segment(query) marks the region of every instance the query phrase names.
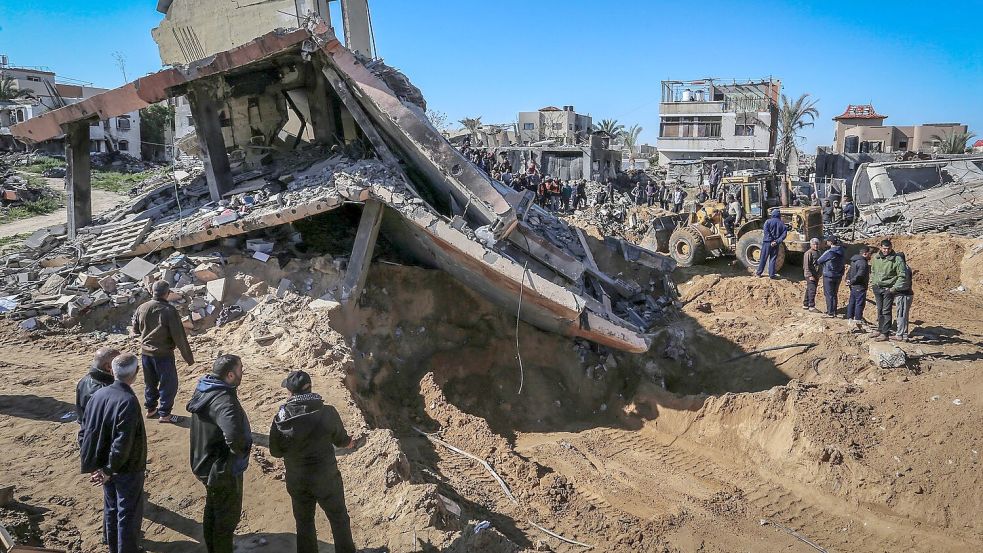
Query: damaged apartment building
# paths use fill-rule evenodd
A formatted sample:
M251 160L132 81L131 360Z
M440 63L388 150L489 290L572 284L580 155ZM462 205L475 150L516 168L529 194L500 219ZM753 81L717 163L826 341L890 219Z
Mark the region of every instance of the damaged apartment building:
M641 352L649 349L652 332L672 310L676 292L669 275L675 266L670 258L616 240L596 241L534 205L532 193L509 190L468 162L427 120L422 95L403 75L380 61L342 45L327 22L309 16L294 30L277 30L235 46L168 69L12 127L20 140L39 142L61 134L67 134L69 214L68 237L38 237L35 257L23 254L6 259L4 293L7 309L19 318L61 312L70 317L109 303L122 306L144 292L147 279L166 278L183 293L194 294L216 278L220 254L199 255L192 252L223 247L228 238L249 240L262 258L270 249L255 247L267 234L292 223L352 205L361 209L343 281L321 299L355 306L364 287L378 234L421 265L444 270L470 289L536 327L624 351ZM88 149L89 124L178 96L188 98L204 174L177 182L167 178L123 208L92 220ZM212 303L197 314L223 312L226 296L208 289Z

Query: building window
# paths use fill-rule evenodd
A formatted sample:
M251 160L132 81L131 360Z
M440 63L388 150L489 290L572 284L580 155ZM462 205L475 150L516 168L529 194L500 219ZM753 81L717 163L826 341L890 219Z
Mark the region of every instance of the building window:
M31 75L29 75L25 77L27 81L36 82L42 82L42 79L39 77Z
M736 124L735 127L735 136L754 136L754 124Z
M660 137L667 138L717 138L721 137L721 117L664 117L661 122L660 129Z
M844 153L858 153L859 149L859 138L855 136L847 136L844 140Z
M523 123L523 130L534 130L535 128L535 124L533 123Z
M125 140L120 140L119 143L119 151L129 151L129 142Z
M187 116L187 126L191 127L194 126L194 121L192 116Z
M898 144L898 149L900 150L907 151L908 146L908 142L906 141L900 141Z
M18 123L19 122L24 122L25 119L23 110L17 110L16 114Z
M117 129L124 131L129 131L131 127L129 116L123 116L117 117Z
M864 141L860 143L859 149L860 153L883 153L883 141Z

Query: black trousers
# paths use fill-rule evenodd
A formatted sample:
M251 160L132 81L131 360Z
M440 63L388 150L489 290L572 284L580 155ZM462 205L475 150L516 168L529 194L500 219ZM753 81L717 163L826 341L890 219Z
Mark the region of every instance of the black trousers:
M208 553L233 553L234 549L233 540L235 530L241 518L243 493L243 477L240 475L206 487L206 499L202 524L205 546Z
M838 291L842 277L825 277L824 275L823 280L824 293L826 301L827 315L836 315L838 300Z
M890 335L893 322L893 318L894 296L890 289L873 286L872 290L875 300L878 324L878 331L882 334L886 336Z
M817 291L818 279L809 280L807 277L806 282L806 288L805 297L803 303L804 307L811 308L815 308L815 302Z
M316 506L320 506L329 520L333 536L335 553L356 553L352 535L350 519L346 508L342 478L336 466L326 469L317 469L294 481L287 474L288 482L287 489L292 501L292 507L297 529L297 553L317 553L318 549L315 519Z
M140 531L143 518L145 472L116 474L103 486L104 494L104 537L111 553L138 553L140 544Z

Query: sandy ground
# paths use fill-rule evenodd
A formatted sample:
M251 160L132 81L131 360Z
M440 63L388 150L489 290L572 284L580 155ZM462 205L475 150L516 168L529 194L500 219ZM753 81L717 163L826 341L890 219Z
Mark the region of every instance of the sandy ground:
M43 228L67 223L67 207L45 215L41 215L0 225L0 238L30 233ZM93 215L101 213L119 204L127 198L116 193L102 190L92 189L92 211ZM49 178L41 177L46 181L49 188L61 194L65 191L64 179L58 178Z
M752 278L723 261L676 274L684 306L645 356L614 355L521 325L518 336L524 368L517 365L515 322L440 272L376 263L358 311L313 312L301 307L305 299L267 300L246 318L192 337L200 365L180 368L179 415L207 361L224 350L243 354L247 372L240 394L258 441L246 479L245 510L237 541L238 551L290 551L293 523L280 465L263 446L269 422L286 393L277 386L288 369L305 368L314 374L315 389L339 408L348 427L365 445L340 457L357 545L379 551L584 551L540 531L533 523L602 551L801 552L983 551L980 447L983 392L983 284L978 243L937 235L897 241L916 269L915 342L902 345L910 360L908 369L878 369L867 362L868 337L848 332L843 321L802 313L800 268L789 266L782 281ZM69 551L98 551L100 495L77 474L76 423L61 418L73 409L74 387L95 347L111 341L132 349L128 337L105 332L130 316L128 312L84 320L72 334L58 329L30 337L7 323L0 324L0 442L6 458L0 467L0 485L16 485L16 509L0 511L0 518L20 534ZM203 489L189 473L187 429L150 423L145 548L159 552L204 551L199 544ZM238 293L263 298L267 285L287 273L297 283L312 275L314 297L340 277L326 258L278 269L233 259ZM508 485L513 502L482 466L418 434L416 427L487 460ZM741 352L790 343L816 343L813 348L794 348L733 360ZM332 551L329 528L320 516L321 551ZM493 528L475 535L474 524L487 520ZM256 343L255 335L278 335L272 342Z

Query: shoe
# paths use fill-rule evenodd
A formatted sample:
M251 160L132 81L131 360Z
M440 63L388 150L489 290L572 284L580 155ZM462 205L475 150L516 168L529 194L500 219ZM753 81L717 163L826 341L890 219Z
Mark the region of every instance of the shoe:
M780 278L779 276L775 275L768 277L772 280L779 280Z
M179 424L184 421L184 417L179 416L171 414L172 415L163 416L158 419L158 422L162 424Z
M146 418L148 419L152 419L158 417L159 411L157 408L150 408L146 409Z
M763 275L759 273L755 273L755 277L761 278Z
M896 335L892 335L891 337L890 335L890 340L894 341L907 342L908 340L907 338Z
M807 310L812 313L818 313L819 311L817 308L813 307L809 307Z
M882 336L882 334L878 331L873 331L868 334L869 337L874 338L878 338Z
M844 315L841 317L845 320L851 320L845 315Z
M832 314L827 313L823 315L824 318L831 319L836 317L836 316Z
M803 305L802 308L804 310L808 311L810 308L807 306Z
M888 337L887 337L883 335L880 335L876 338L874 338L874 341L879 342L884 342L888 341Z

